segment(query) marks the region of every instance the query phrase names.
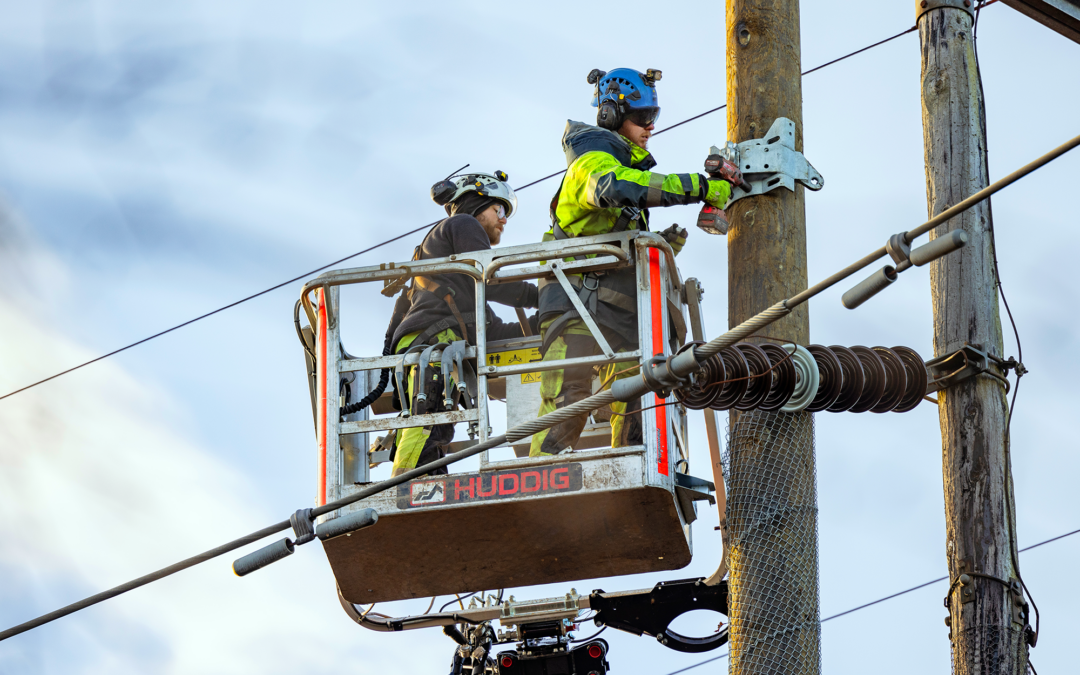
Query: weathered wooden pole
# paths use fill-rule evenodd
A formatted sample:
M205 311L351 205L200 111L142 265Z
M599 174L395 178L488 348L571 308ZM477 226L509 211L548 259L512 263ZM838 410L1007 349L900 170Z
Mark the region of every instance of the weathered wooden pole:
M743 675L773 673L796 675L820 673L820 637L818 595L817 516L812 417L809 413L751 413L732 414L728 477L730 673ZM790 118L796 125L795 148L802 152L802 112L799 0L726 0L728 139L738 142L762 137L778 117ZM804 188L797 184L795 192L782 189L737 201L729 210L729 323L732 327L772 305L807 288ZM809 315L805 304L763 332L768 335L805 344L809 341Z
M943 447L943 469L946 521L946 553L951 584L948 599L953 672L959 675L1006 674L1024 675L1027 671L1026 610L1017 581L1015 525L1006 426L1008 412L1005 388L999 379L979 375L941 391L938 398ZM963 0L930 0L917 6L920 36L923 118L928 210L931 217L988 185L984 99L973 48L971 5ZM968 246L931 264L930 273L933 303L935 356L943 356L971 343L995 356L1004 356L995 274L990 201L986 201L937 227L931 238L961 227L970 235Z

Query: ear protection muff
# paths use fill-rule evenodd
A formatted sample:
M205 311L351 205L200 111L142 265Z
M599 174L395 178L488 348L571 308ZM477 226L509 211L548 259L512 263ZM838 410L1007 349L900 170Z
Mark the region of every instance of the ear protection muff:
M431 188L431 197L434 202L440 206L444 206L449 203L457 190L457 186L450 180L444 180L434 184Z
M623 107L610 99L599 104L597 115L597 126L606 129L614 131L619 129L623 121L620 108ZM613 79L608 84L607 93L619 95L620 90L618 83Z
M614 102L606 101L599 106L597 114L597 126L608 130L615 131L619 129L621 125L620 115L619 115Z

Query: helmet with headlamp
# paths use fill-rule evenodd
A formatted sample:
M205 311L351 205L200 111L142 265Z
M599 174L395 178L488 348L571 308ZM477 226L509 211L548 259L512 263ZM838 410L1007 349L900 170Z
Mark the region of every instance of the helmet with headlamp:
M431 191L431 196L434 202L445 207L450 214L452 204L464 195L470 192L476 192L479 196L494 199L505 207L505 215L508 219L517 209L517 199L513 189L507 184L508 178L507 173L496 170L494 174L478 173L472 172L450 177L432 186Z
M650 68L644 73L628 68L620 68L609 72L593 69L587 76L588 83L595 85L592 106L598 108L597 117L597 126L614 131L619 129L625 120L629 120L640 127L647 127L655 122L660 112L655 85L661 78L662 71Z

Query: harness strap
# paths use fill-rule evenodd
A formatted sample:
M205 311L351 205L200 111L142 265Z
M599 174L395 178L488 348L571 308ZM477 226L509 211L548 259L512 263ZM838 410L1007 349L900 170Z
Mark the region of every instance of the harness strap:
M442 298L449 306L457 321L462 332L462 339L467 340L468 338L467 327L466 322L462 314L459 310L453 298L452 294L449 293Z
M561 315L548 325L547 330L543 332L544 335L541 347L541 353L546 354L552 344L566 329L569 322L576 319L580 319L580 315L574 308Z
M430 279L423 277L415 277L413 293L418 289L425 292L429 292L440 298L447 304L458 323L461 333L462 339L468 339L467 324L474 322L475 318L471 312L468 316L473 317L467 322L464 315L459 310L454 299L454 293L453 289L446 286L437 284ZM450 327L446 326L437 333Z
M455 327L445 318L431 325L416 337L413 344L426 344L428 340L437 334L443 331ZM464 324L475 323L475 314L470 312L460 316ZM467 332L462 339L468 340Z

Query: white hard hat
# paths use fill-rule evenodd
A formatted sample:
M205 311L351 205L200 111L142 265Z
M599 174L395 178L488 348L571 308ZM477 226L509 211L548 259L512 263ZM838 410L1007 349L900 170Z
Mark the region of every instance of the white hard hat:
M503 203L506 208L506 217L510 217L517 210L517 199L513 190L507 183L508 178L507 174L501 171L496 171L494 175L483 173L469 173L451 177L434 185L431 190L432 199L438 204L445 206L451 204L463 195L469 192L476 192L481 196L493 198Z

